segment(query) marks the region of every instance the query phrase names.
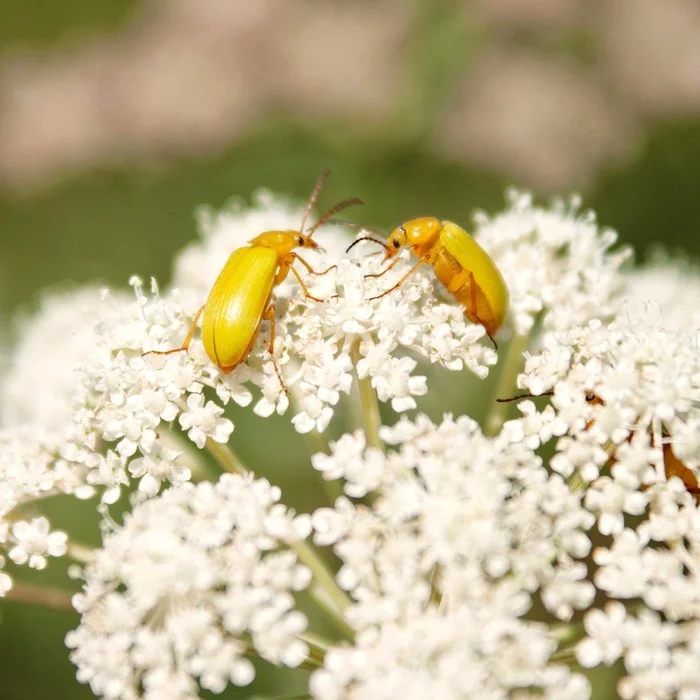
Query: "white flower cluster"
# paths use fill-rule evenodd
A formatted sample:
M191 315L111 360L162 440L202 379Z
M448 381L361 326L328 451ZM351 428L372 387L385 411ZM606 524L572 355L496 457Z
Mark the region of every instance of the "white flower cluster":
M700 332L690 325L668 331L650 305L631 304L608 325L598 321L547 337L542 353L528 357L518 384L536 394L553 390L551 405L538 415L531 403L521 406L526 416L518 422L527 438L544 441L553 435L559 436L550 466L565 477L576 476L585 487L584 505L597 519L598 531L613 538L609 545L597 547L593 556L598 568L594 579L596 587L610 598L637 602L628 609L612 601L605 612L593 610L585 615L587 636L578 646L578 660L587 667L623 659L628 676L622 680L618 689L622 698L696 697L700 687L700 673L697 669L697 635L700 628L700 513L698 509L700 460ZM508 424L504 434L518 435Z
M585 627L588 637L577 647L577 660L585 667L592 667L603 663L610 665L622 657L627 674L618 684L618 695L624 700L632 700L646 698L678 698L682 700L697 697L700 690L700 672L697 661L700 650L700 623L697 619L687 622L667 621L660 615L648 609L642 609L636 613L629 613L621 602L613 601L607 604L604 610L593 610L586 614Z
M649 492L640 493L639 489L678 473L671 468L671 463L681 462L691 473L687 478L697 478L700 461L700 333L691 329L669 331L648 319L640 308L628 308L609 324L593 321L585 326L549 336L541 353L527 357L524 373L519 377L519 385L537 395L553 389L552 406L543 422L550 433L564 436L557 442L557 453L551 460L551 467L566 477L576 471L585 482L593 482L587 493L591 509L607 516L600 524L604 533L620 532L623 512L637 515L643 512L649 498Z
M475 237L495 260L508 284L511 302L510 326L518 337L507 354L502 378L514 377L526 349L518 385L535 395L552 394L545 409L525 400L497 437L486 437L472 418L447 416L437 425L422 415L376 431L369 447L363 430L344 435L311 462L326 480L342 480L343 497L310 515L296 516L279 503L280 491L265 481L228 474L214 483L188 483L205 460L191 444L223 463L236 458L227 446L234 427L227 409L231 402L265 416L288 411L298 432L326 431L342 396L359 389L365 410L371 393L399 414L412 410L428 389L433 366L486 376L497 357L482 328L469 322L426 265L386 295L415 262L407 249L388 273L380 251L366 243L345 254L350 238L342 227L323 225L314 236L330 252L300 251L321 277L297 268L317 302L306 298L292 274L274 290L276 327L275 356L291 395L284 394L268 351L270 327L265 321L244 363L226 376L211 362L197 333L187 352L143 356L144 351L178 348L230 253L266 230L297 230L303 211L267 193L256 194L253 207L200 215L201 238L176 259L172 289L161 295L154 281L149 295L135 278L133 297L91 289L44 301L0 378L0 597L13 585L3 568L7 560L41 570L50 557L81 551L35 510L40 499L58 494L89 496L98 490L107 505L135 485L130 512L120 527L107 518L104 546L87 559L84 592L73 599L82 623L67 639L80 679L105 698L185 699L252 681L251 655L289 667L313 667L309 691L317 699L363 698L565 697L588 698L588 682L569 665L574 653L584 667L622 660L629 674L618 687L622 698L696 698L700 693L700 519L700 322L691 292L699 284L688 266L669 282L655 279L654 267L634 277L621 269L630 252L613 248L617 235L601 229L576 199L542 210L527 195L511 192L508 210L492 219L478 214ZM349 639L343 643L309 634L294 595L305 588ZM313 528L315 545L332 548L341 565L335 578L304 541ZM607 538L593 553L596 573L588 573L592 527ZM495 404L488 429L503 424L502 404ZM610 599L605 611L590 609L597 592ZM555 454L545 464L537 451L550 440ZM585 610L583 630L572 618ZM656 304L639 303L648 291Z
M149 299L142 293L139 280L132 280L137 295L129 304L106 297L98 316L93 352L81 363L79 371L80 385L76 398L72 423L60 448L62 458L84 473L87 485L104 488L103 501L113 503L131 478L139 479L139 490L142 497L154 496L165 482L178 484L190 479L190 471L178 462L179 454L163 434L169 434L170 424L177 419L180 427L199 448L203 447L208 439L226 443L233 429L232 423L223 416L224 410L220 404L206 399L203 393L205 386L214 387L223 402L232 399L242 404L250 403L251 394L233 378L224 378L208 360L199 346L188 356L183 354L177 358L142 357L143 349L161 343L163 338L185 333L187 324L175 294L163 299L156 293Z
M39 427L19 426L0 431L0 598L12 587L12 579L2 570L6 560L3 552L17 565L26 565L35 569L44 569L47 563L47 556L63 556L66 552L67 537L65 533L51 530L49 521L44 517L34 517L34 502L61 493L70 493L79 498L91 496L91 490L85 487L81 472L56 457L57 446L55 437L42 433Z
M78 387L77 366L93 352L97 341L96 320L99 314L104 315L108 308L103 302L104 291L91 285L73 290L43 295L36 314L23 319L16 329L17 340L0 375L0 425L3 429L30 424L43 432L60 436L70 420ZM123 302L128 298L120 293L116 297Z
M498 266L509 285L511 312L516 333L523 335L531 330L538 316L543 315L542 322L544 330L565 330L573 326L584 325L593 319L611 319L619 307L619 296L623 286L620 268L631 256L631 250L624 248L612 253L610 249L617 241L617 233L610 229L599 230L594 212L580 212L581 199L573 196L569 203L559 200L548 209L535 206L531 195L511 189L508 193L509 209L491 218L481 211L475 218L475 239L487 250Z
M625 271L626 296L647 306L647 313L661 322L664 328L672 330L700 329L700 310L697 301L700 297L700 267L692 265L688 260L679 256L673 257L658 250L646 265Z
M306 538L310 531L310 516L295 516L279 503L280 491L266 481L226 474L217 483L185 484L134 508L121 528L106 536L104 545L85 570L85 592L74 596L74 605L81 614L81 625L66 637L81 682L89 683L94 693L107 698L156 700L164 698L197 699L199 687L220 693L229 682L242 686L251 682L256 672L246 653L249 648L271 663L295 667L307 659L308 647L299 637L306 627L306 617L296 609L294 593L307 587L311 575L288 546Z
M337 268L320 277L301 271L312 295L329 301L321 303L306 300L292 275L273 292L277 301L278 363L283 367L289 363L288 382L300 408L293 422L299 432L324 431L341 394L350 392L353 363L360 378L369 378L381 401L390 403L398 413L417 407L415 397L427 393L426 377L413 375L418 363L411 357L394 357L400 346L454 371L466 367L483 378L497 359L492 349L478 342L484 335L483 329L467 322L461 309L436 299L430 270L418 271L394 293L373 301L369 299L387 290L410 268L406 261L384 277L364 279L386 267L383 262L364 248L355 260L343 256L350 240L341 227L321 226L314 238L330 252L323 255L313 251L301 251L313 268L320 272L335 264ZM238 207L215 214L206 211L201 218L202 243L189 246L176 261L173 284L194 309L203 303L227 256L263 230L297 229L303 212L265 193L256 195L254 209L242 210ZM264 400L256 406L256 412L265 416L279 409L279 385L268 362L269 377ZM264 360L265 346L259 345Z
M403 418L395 427L382 429L382 439L397 450L386 454L372 448L365 450L362 434L346 436L332 446L331 456L316 457L314 465L328 476L347 478L346 490L351 496L373 493L371 509L341 498L333 508L319 509L314 515L315 543L332 547L342 562L337 581L354 599L345 617L359 633L355 646L330 650L323 669L312 676L313 696L325 699L341 698L502 697L519 688L539 687L546 697L588 697L588 683L565 667L551 662L557 643L546 625L524 620L537 590L549 612L567 621L576 609L586 609L595 594L582 561L591 548L586 531L595 521L558 475L548 475L539 457L522 445L484 437L474 420L448 417L437 427L422 415L414 423Z

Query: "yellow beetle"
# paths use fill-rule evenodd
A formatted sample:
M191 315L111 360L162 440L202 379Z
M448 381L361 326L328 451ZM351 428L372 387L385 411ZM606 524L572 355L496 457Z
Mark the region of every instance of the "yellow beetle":
M498 268L490 257L469 234L456 224L433 217L414 218L393 230L387 242L364 236L357 238L348 250L361 240L369 240L384 246L387 260L397 255L402 247L408 245L419 260L398 282L381 294L370 299L378 299L397 289L423 264L432 264L436 276L465 308L465 315L471 322L481 324L497 349L497 345L493 337L503 323L508 310L509 300L508 288ZM366 277L380 277L387 273L401 260L397 258L381 272Z
M296 277L306 298L320 302L325 300L312 296L293 264L296 259L313 275L324 275L336 266L332 266L321 272L315 271L307 261L292 250L297 247L322 250L312 238L314 232L334 214L350 206L363 203L360 199L354 198L342 201L327 212L305 233L304 228L309 214L330 172L326 171L319 178L306 207L299 230L283 230L263 232L251 240L249 246L236 249L229 258L210 291L207 301L197 312L182 346L164 351L151 351L144 353L165 355L188 350L199 320L202 316L202 341L207 354L214 364L226 375L247 358L252 348L263 320L271 321L269 349L277 376L283 389L287 389L273 352L275 336L275 305L272 299L272 289L285 280L290 270Z

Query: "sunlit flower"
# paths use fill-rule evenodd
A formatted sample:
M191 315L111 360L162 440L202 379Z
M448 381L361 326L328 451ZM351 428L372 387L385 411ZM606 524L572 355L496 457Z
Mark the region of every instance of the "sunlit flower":
M334 265L323 277L299 268L315 302L291 276L274 289L276 337L271 358L269 322L256 329L246 358L226 376L207 355L197 331L186 353L149 354L179 348L228 255L265 229L297 229L302 210L268 194L255 195L254 204L201 215L201 238L177 258L173 288L162 292L133 278L131 297L92 290L45 302L15 351L0 385L0 596L41 602L41 594L5 572L19 565L43 570L50 558L71 556L70 576L84 578L83 590L72 599L82 621L66 640L80 680L101 697L128 700L187 700L251 683L256 672L251 659L308 672L309 696L324 700L366 698L590 698L592 688L575 666L625 665L618 691L622 698L696 698L700 684L700 508L700 364L697 317L690 301L679 300L675 314L665 311L682 285L697 283L690 266L668 288L645 277L650 304L621 265L630 255L573 200L544 210L527 196L511 192L508 210L494 217L478 216L475 236L497 263L509 285L512 307L499 353L424 265L394 290L390 289L411 268L411 254L405 249L390 272L366 242L344 255L350 235L339 227L323 226L316 236L332 253L308 256L314 270ZM282 416L315 447L310 464L326 482L329 498L299 516L283 505L281 490L253 474L237 452L239 416L231 404L261 416ZM448 378L474 385L499 360L498 397L527 390L516 404L488 401L482 426L471 417L409 415ZM42 511L43 499L60 494L82 498L98 493L103 544L93 551L56 529ZM48 371L35 381L27 369L46 355L39 340L56 334L56 378ZM263 430L257 440L281 439Z
M295 608L294 593L308 586L309 572L286 545L303 540L309 532L309 516L295 516L278 503L280 491L265 481L224 474L216 484L185 485L166 491L163 495L134 508L120 529L106 536L103 548L85 570L85 590L74 597L74 605L81 614L81 625L67 636L72 658L79 668L78 677L100 696L119 698L161 698L165 688L179 688L179 698L196 698L198 687L220 693L229 682L241 686L252 682L255 671L245 652L251 643L261 657L273 663L296 667L307 657L307 645L297 637L306 627L306 617Z
M610 251L617 241L617 233L610 229L599 229L594 213L590 211L580 212L581 200L575 196L568 202L557 200L551 208L537 207L529 194L512 190L508 192L509 206L506 211L493 217L480 212L476 218L475 237L495 261L508 283L513 324L516 332L523 335L529 332L538 316L542 315L542 325L545 330L562 330L582 325L593 319L609 320L616 314L623 285L620 268L631 256L631 251L626 248Z

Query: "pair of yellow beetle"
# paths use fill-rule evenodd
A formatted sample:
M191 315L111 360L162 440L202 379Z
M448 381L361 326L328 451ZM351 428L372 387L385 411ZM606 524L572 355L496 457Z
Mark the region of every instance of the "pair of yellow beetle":
M293 263L298 260L312 275L324 275L335 266L318 273L293 248L319 249L312 237L316 230L338 212L362 201L356 198L345 200L334 206L305 232L307 218L329 174L325 171L316 183L303 216L299 230L266 231L252 239L249 246L240 248L233 252L215 282L205 304L198 310L182 346L166 351L150 351L144 354L168 354L187 350L199 320L202 316L202 339L206 353L223 373L227 374L246 359L251 350L263 320L269 320L271 325L269 349L281 387L286 391L286 387L273 353L275 334L275 306L272 296L273 289L283 281L291 270L297 279L306 298L320 302L324 301L311 295ZM411 219L393 231L386 243L367 236L358 238L347 250L362 240L371 240L385 248L385 260L395 256L407 244L419 260L397 283L373 299L381 298L397 289L423 264L432 264L436 276L465 309L464 313L471 322L481 324L494 344L493 336L502 325L508 308L508 289L500 272L493 261L471 236L456 224L431 217ZM380 277L388 272L400 261L397 257L382 272L369 276Z

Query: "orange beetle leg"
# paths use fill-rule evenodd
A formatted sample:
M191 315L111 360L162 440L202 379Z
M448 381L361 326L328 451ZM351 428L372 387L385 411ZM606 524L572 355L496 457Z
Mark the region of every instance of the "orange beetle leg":
M369 274L364 276L366 278L377 278L381 277L387 273L392 269L400 262L401 258L397 256L385 269L378 273Z
M422 265L425 263L425 260L419 260L417 264L412 267L396 284L379 295L369 298L369 300L375 300L384 297L398 288ZM397 260L381 273L376 275L367 275L367 277L377 277L381 276L387 272L399 261L398 257Z
M172 349L164 351L151 350L143 353L142 357L150 354L167 355L188 350L190 344L194 335L200 317L206 306L202 306L196 313L192 324L184 341L182 346Z
M321 272L314 270L309 263L296 253L292 253L293 257L297 260L303 265L304 265L308 272L316 276L322 276L334 269L337 269L337 265L333 265L329 267L325 270Z
M313 296L310 293L304 282L297 271L292 265L290 268L293 273L298 281L303 293L306 299L310 299L317 302L324 302L325 300Z
M271 303L264 312L262 319L270 321L270 341L268 347L268 351L271 357L274 367L276 373L281 386L285 394L289 393L286 385L282 377L281 371L274 354L274 343L276 335L275 330L276 326L275 309L275 304Z

